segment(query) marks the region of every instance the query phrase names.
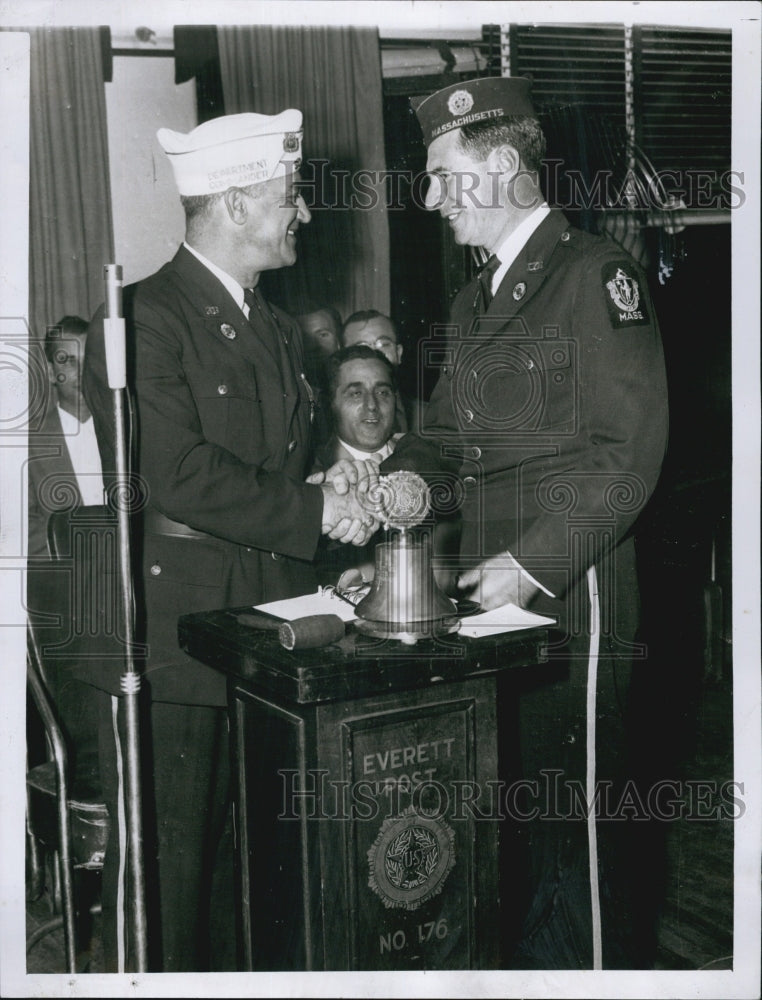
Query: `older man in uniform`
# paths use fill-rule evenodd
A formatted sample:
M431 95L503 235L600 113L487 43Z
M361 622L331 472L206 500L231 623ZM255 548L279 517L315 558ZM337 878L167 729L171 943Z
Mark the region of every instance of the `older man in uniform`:
M207 930L211 907L218 915L233 912L232 901L224 892L211 898L212 878L227 807L225 677L188 658L178 648L177 621L180 614L228 606L249 605L297 595L314 589L313 559L321 534L362 545L378 525L360 504L364 468L347 463L307 482L311 456L312 389L304 374L302 340L297 323L264 299L257 286L261 272L295 264L299 229L311 218L297 187L302 138L302 112L291 108L275 116L240 114L212 120L183 135L161 128L157 136L170 161L186 216L186 238L173 259L155 274L125 291L131 387L134 391L137 439L137 470L146 491L139 551L139 605L148 649L145 674L150 697L150 769L145 783L146 817L155 812L155 846L146 822L151 968L172 972L232 967L231 960L210 952ZM85 390L97 423L105 470L113 470L111 407L105 372L102 314L94 320L87 352ZM104 933L111 966L124 967L123 936L117 935L120 846L111 838L104 881ZM108 716L104 740L105 784L115 819L120 756L110 736Z
M459 592L488 609L512 603L558 616L559 632L549 646L546 666L512 676L501 711L505 730L511 727L510 711L518 711L521 769L506 776L522 778L525 796L511 801L519 849L526 848L529 883L522 888L523 865L508 856L502 898L513 940L506 940L506 964L519 968L623 967L639 960L632 947L624 868L635 864L622 853L621 822L596 820L594 796L622 777L626 694L638 609L632 528L657 481L667 440L667 393L660 335L644 275L632 259L611 241L571 228L561 211L548 207L540 190L539 171L546 144L524 79L490 78L454 84L422 100L415 109L428 147L426 208L439 211L458 244L484 248L491 255L483 272L460 291L452 306L448 340L432 339L431 349L443 363L421 434L404 436L382 469L448 470L463 483ZM527 894L523 912L511 914L524 890Z

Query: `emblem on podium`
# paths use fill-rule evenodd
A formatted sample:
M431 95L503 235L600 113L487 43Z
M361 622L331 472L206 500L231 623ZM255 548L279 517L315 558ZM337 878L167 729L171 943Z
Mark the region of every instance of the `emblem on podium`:
M411 807L399 816L386 819L368 853L369 867L369 885L387 907L414 910L441 891L454 862L454 832L443 820L420 815Z

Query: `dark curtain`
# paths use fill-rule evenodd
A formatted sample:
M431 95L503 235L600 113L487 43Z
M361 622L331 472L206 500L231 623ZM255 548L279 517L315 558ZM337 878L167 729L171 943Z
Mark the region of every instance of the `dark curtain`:
M77 314L88 320L103 298L103 265L113 260L113 242L104 77L111 70L104 57L103 30L96 28L30 28L31 43L30 168L30 322L33 339L43 339L45 328L66 314Z
M304 194L313 215L312 222L300 232L298 264L263 276L263 287L269 296L293 315L305 312L318 305L333 305L345 318L352 310L374 308L389 313L389 237L383 174L385 168L380 48L377 29L314 27L218 27L218 38L225 113L254 112L273 115L293 106L304 113L303 179L308 182Z

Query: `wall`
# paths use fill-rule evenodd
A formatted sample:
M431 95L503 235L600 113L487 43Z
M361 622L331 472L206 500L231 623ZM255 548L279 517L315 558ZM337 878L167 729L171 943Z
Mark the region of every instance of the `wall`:
M194 80L177 86L174 82L174 61L173 57L119 56L114 58L113 82L106 84L107 117L116 262L122 264L125 284L149 275L172 257L184 234L184 217L169 163L156 138L156 132L161 126L187 132L197 125Z

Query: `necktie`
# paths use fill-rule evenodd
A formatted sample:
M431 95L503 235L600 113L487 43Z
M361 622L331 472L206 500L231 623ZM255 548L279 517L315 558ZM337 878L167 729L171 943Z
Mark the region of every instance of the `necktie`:
M244 288L244 301L249 311L248 319L250 324L264 341L271 351L278 352L277 344L279 331L274 318L269 310L263 309L253 288Z
M244 288L244 301L248 308L249 312L249 318L250 322L253 322L255 316L258 311L254 289L250 288Z
M499 259L494 253L487 261L480 272L478 276L480 287L480 299L475 303L477 314L481 315L486 312L492 300L492 280L494 275L500 264Z

